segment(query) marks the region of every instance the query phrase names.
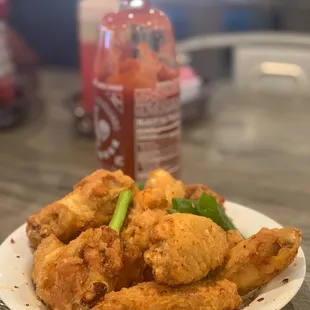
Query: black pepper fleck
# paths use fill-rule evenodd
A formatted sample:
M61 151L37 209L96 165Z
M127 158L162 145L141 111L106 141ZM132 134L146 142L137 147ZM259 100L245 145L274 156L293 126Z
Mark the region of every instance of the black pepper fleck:
M20 258L19 254L18 256L17 254L16 258Z
M14 286L14 288L20 288L18 286Z
M288 280L287 278L282 281L283 284L287 284L289 282L289 278Z
M264 298L261 298L256 301L260 302L264 301Z
M11 244L14 244L15 242L15 240L13 238L10 240Z
M28 304L24 305L27 307L30 305Z

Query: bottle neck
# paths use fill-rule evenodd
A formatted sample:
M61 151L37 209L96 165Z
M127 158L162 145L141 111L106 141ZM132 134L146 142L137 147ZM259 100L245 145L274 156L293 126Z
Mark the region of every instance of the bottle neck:
M131 9L150 9L150 5L149 0L120 0L120 10Z

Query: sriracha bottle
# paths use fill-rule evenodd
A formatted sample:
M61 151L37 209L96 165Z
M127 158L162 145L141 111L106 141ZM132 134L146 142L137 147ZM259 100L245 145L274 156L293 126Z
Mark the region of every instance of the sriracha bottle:
M94 114L97 152L98 157L103 167L111 170L121 169L136 180L145 180L150 171L157 168L162 168L177 176L180 169L180 96L179 67L176 60L175 43L171 23L164 13L149 7L149 2L145 0L121 0L119 12L109 14L103 18L100 28L99 41L95 63L94 74L95 108Z

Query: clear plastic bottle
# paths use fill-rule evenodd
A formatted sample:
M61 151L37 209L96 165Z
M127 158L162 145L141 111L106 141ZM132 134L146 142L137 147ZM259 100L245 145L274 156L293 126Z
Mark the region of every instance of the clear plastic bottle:
M163 168L175 175L180 171L180 100L179 67L176 60L175 42L171 23L163 12L150 8L148 1L140 0L122 0L120 4L120 12L106 15L101 23L99 43L95 63L94 77L95 97L95 126L98 157L104 167L110 169L120 169L137 180L145 180L150 170L158 168Z

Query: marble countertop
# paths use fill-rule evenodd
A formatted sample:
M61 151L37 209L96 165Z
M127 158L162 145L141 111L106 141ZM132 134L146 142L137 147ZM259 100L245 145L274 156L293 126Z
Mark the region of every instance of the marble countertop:
M310 100L293 97L277 97L247 93L241 94L227 87L215 93L201 118L184 126L182 150L183 162L182 178L186 182L203 182L223 195L229 200L241 203L266 214L285 226L295 226L302 229L304 235L303 248L307 258L310 254L310 210L309 206L310 190L310 146L309 142L310 124ZM41 95L43 104L36 105L37 115L32 121L17 129L0 133L0 228L0 236L1 242L11 232L25 221L28 216L71 190L73 184L99 166L95 154L94 143L91 139L81 138L74 132L71 113L63 107L62 101L80 87L77 72L46 70L42 72L42 86ZM309 293L310 277L308 272L306 281L299 294L285 309L305 310L310 309Z

